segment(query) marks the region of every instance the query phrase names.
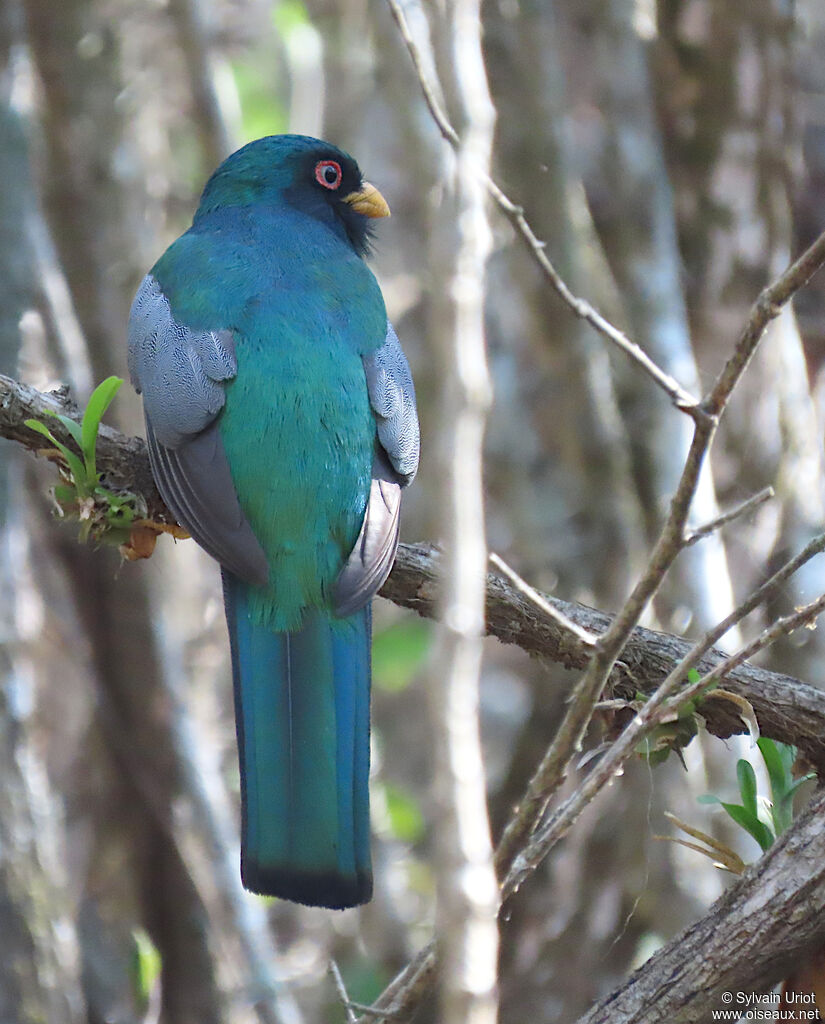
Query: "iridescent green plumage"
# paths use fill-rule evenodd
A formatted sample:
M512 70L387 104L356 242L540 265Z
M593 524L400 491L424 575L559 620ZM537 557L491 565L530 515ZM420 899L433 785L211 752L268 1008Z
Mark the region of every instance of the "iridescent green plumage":
M312 217L288 208L279 211L257 210L251 215L219 211L197 219L195 229L172 246L153 270L176 319L204 330L218 316L233 331L238 368L236 377L226 387L226 403L218 424L241 506L270 563L270 584L255 593L252 607L257 619L275 629L297 628L304 608L329 606L330 590L358 535L369 491L376 427L365 383L362 357L377 349L386 336L386 314L379 288L367 266L349 245Z
M367 248L367 217L388 213L380 193L363 183L355 161L326 143L297 136L280 136L252 143L228 159L209 180L191 229L169 248L147 277L134 303L130 323L130 373L144 397L150 455L158 486L172 509L202 545L222 563L232 657L243 795L242 870L245 885L257 891L333 907L350 906L368 899L371 892L368 815L370 598L389 570L397 539L398 493L416 472L418 435L410 373L387 318L379 287L362 258Z

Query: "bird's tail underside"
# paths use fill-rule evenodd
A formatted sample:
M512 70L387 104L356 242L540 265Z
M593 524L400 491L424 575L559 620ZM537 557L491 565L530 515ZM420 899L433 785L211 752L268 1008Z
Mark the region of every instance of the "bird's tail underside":
M252 621L249 612L249 586L225 571L224 590L231 649L242 793L242 878L246 889L311 905L342 908L368 902L372 892L370 853L368 780L369 768L370 606L343 620L318 611L306 614L301 630L280 634Z

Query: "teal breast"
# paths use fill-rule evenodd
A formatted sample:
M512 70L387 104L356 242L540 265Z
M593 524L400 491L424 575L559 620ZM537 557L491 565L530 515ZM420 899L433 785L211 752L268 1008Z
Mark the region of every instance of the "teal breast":
M331 587L358 535L369 491L376 429L361 358L384 342L387 315L378 285L366 264L347 246L311 218L281 211L276 218L259 217L229 231L217 218L182 237L153 271L164 288L164 263L171 253L177 267L187 265L186 287L164 289L175 317L198 329L228 327L233 330L238 368L236 378L226 386L226 404L219 418L219 428L242 509L270 561L269 585L252 590L250 611L256 620L276 630L296 629L305 609L329 607Z

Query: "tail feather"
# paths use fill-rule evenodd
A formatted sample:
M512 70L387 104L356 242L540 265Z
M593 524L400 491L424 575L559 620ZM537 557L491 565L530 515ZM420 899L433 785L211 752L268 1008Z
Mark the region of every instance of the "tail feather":
M224 572L224 590L231 647L242 791L242 880L250 890L313 905L341 908L367 902L373 892L370 860L368 783L369 765L370 615L368 607L343 620L318 611L306 614L301 630L278 634L252 621L248 605L248 585Z

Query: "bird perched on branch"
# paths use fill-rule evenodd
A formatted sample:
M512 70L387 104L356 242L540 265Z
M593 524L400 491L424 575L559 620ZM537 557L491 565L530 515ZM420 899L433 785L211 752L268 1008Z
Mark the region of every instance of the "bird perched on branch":
M166 503L199 544L221 564L230 642L242 787L241 879L251 891L339 909L368 901L372 891L368 802L371 599L389 574L397 546L401 489L413 480L418 464L419 432L410 368L387 316L379 286L366 264L372 219L389 215L387 203L350 156L325 141L284 134L254 141L230 156L209 178L190 229L173 243L142 282L130 312L129 375L143 399L149 450L155 481Z

